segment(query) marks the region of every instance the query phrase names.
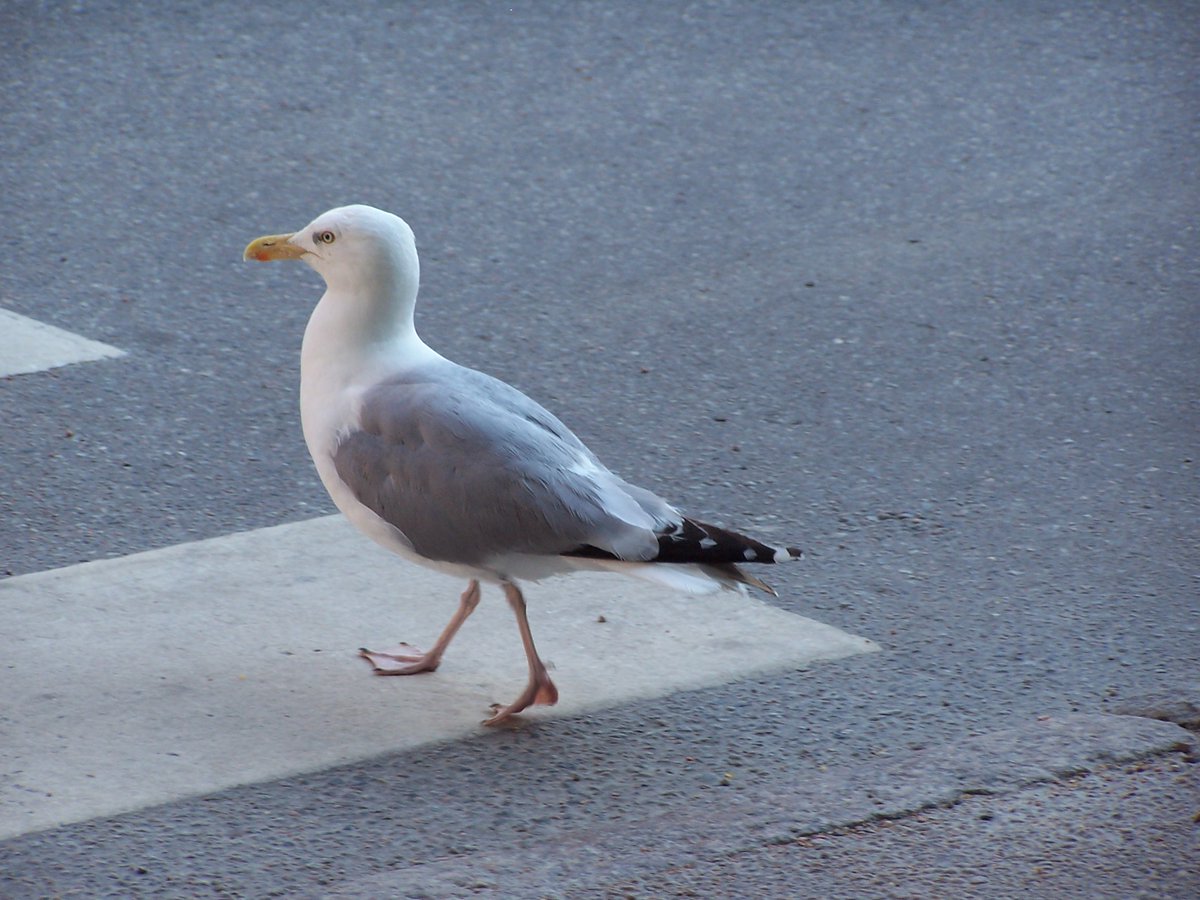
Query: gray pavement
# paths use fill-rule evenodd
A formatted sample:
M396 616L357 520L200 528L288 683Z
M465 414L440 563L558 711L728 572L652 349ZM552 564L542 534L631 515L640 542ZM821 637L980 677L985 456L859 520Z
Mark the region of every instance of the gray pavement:
M1030 788L1000 798L971 796L950 809L929 809L899 820L884 820L771 846L615 884L603 890L609 896L744 896L746 884L762 894L835 898L1020 897L1093 898L1099 896L1130 898L1195 897L1200 891L1200 877L1196 869L1195 798L1200 792L1195 764L1168 757L1115 767Z
M295 393L300 332L320 289L312 273L240 263L250 236L297 227L331 205L364 201L402 214L415 228L424 266L419 328L438 350L511 381L558 412L616 470L700 514L799 543L809 560L779 573L777 606L879 642L884 651L561 718L16 837L0 845L0 896L319 896L380 890L398 894L840 896L1196 896L1196 772L1186 730L1120 712L1124 699L1155 692L1194 704L1200 650L1196 539L1198 123L1200 6L1188 3L828 3L360 4L349 10L300 0L286 5L8 2L0 7L0 198L5 214L0 307L125 351L126 356L0 380L0 575L22 575L331 513L299 438ZM927 763L955 746L979 751L956 789ZM1024 739L1048 727L1079 728L1074 758ZM0 703L0 741L23 726L17 709ZM736 811L735 840L713 843L723 809ZM130 677L156 678L151 653L128 660ZM846 785L882 792L887 820ZM591 847L612 853L578 872ZM0 613L0 647L17 640ZM193 639L220 641L218 620Z

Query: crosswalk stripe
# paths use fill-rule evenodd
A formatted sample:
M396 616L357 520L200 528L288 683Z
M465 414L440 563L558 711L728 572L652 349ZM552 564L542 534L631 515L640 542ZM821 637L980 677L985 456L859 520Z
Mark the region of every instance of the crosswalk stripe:
M399 560L360 537L339 515L1 580L0 606L4 611L0 679L6 733L0 741L0 838L74 821L484 732L479 723L493 701L509 701L524 683L524 661L515 625L497 590L485 586L483 603L455 640L436 674L378 679L354 653L360 645L431 642L449 617L464 584ZM528 587L530 618L543 657L554 663L561 703L523 716L527 722L735 680L743 676L879 649L870 641L736 594L688 597L618 576L588 574Z
M126 351L0 308L0 377L38 372L81 362L124 356Z

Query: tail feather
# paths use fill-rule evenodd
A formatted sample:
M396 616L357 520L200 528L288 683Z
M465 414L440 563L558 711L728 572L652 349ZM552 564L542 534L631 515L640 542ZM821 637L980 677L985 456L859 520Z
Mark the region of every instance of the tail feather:
M724 590L743 592L748 585L765 591L773 596L777 596L774 590L759 579L747 575L731 565L720 566L696 564L661 565L651 562L626 561L610 557L570 557L580 569L608 571L636 578L690 594L708 594Z
M733 564L724 564L722 565L701 565L701 569L711 576L718 579L724 587L733 587L737 585L747 585L759 589L776 598L778 594L768 583L757 577L743 571Z

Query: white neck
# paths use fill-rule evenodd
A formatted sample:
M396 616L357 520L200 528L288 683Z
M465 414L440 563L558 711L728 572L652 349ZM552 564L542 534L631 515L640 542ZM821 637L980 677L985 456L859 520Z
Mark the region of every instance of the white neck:
M438 356L416 333L413 323L413 303L357 303L336 295L332 287L322 298L312 313L304 334L301 356L302 378L319 375L344 385L359 380L355 373L374 376L408 369Z

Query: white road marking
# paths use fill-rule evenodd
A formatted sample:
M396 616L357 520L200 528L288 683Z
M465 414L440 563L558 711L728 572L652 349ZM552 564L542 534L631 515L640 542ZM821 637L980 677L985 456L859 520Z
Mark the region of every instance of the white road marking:
M92 340L4 309L0 309L0 377L38 372L76 363L125 356L125 351L107 344Z
M0 580L0 838L445 740L480 735L489 703L510 701L524 684L525 670L517 629L498 590L485 585L483 602L454 641L437 673L407 677L376 678L356 655L358 646L384 647L400 639L427 647L446 623L465 584L394 558L357 534L340 515ZM733 593L692 597L613 575L587 574L527 587L530 617L541 654L552 663L562 702L526 713L527 722L730 681L758 672L784 669L879 649L867 640Z

